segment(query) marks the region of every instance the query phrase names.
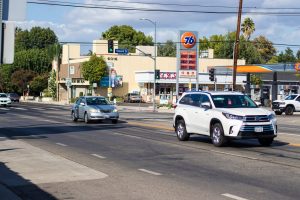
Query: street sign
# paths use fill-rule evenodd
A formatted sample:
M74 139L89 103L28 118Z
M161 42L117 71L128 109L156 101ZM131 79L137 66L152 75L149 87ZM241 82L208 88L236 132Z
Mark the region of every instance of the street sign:
M128 49L115 49L115 53L121 54L125 54L125 55L129 53Z
M65 83L67 87L71 87L72 85L72 78L66 78L66 82Z

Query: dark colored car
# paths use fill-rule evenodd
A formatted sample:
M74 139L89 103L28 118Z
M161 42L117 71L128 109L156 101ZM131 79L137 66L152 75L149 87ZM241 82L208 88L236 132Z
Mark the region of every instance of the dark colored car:
M9 97L11 101L14 102L19 102L20 96L18 94L14 93L8 93L7 95L8 99Z

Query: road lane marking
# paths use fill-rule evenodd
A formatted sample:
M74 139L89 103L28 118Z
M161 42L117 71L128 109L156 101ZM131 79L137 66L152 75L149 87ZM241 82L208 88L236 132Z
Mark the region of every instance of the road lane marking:
M128 124L133 125L141 126L145 127L149 127L154 128L167 130L172 131L174 131L174 128L171 128L163 126L159 126L152 124L147 124L135 122L128 122Z
M138 139L143 139L141 137L129 135L120 133L113 132L110 134L116 135L128 137Z
M7 139L7 137L0 137L0 139Z
M14 109L21 110L27 110L29 109L15 107L11 107Z
M106 157L96 154L90 154L93 156L101 159L105 159Z
M62 143L56 143L57 145L65 147L69 145L67 145Z
M300 134L296 134L288 133L279 133L276 135L284 135L295 136L300 137Z
M6 108L0 108L1 110L5 110L8 111L10 109Z
M152 171L144 169L137 169L140 171L154 175L158 176L162 175L162 174Z
M245 198L244 198L234 195L227 193L223 194L222 195L232 199L239 200L249 200Z

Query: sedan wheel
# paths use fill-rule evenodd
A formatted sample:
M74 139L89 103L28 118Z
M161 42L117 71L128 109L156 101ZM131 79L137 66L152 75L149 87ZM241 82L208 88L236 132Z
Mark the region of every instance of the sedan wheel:
M224 145L227 141L225 135L224 137L224 133L222 125L219 123L217 123L213 125L212 130L211 136L212 142L215 146L220 147Z
M71 118L72 116L72 121L76 122L78 119L76 116L75 112L72 112Z
M85 123L89 123L90 119L89 121L88 114L86 112L84 115L84 119Z

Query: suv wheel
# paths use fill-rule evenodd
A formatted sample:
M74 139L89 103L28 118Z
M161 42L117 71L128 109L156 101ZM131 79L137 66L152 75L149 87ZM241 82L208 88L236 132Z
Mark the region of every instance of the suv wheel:
M276 116L277 115L281 115L282 113L282 111L275 111Z
M71 118L72 116L72 121L76 122L78 119L75 114L75 112L72 112Z
M178 140L182 141L186 141L189 140L190 135L191 134L187 133L185 124L184 120L179 120L176 124L176 129L175 129Z
M222 125L219 123L215 123L212 127L211 136L212 142L216 147L220 147L227 143L227 140L225 136L224 135L224 131Z
M270 146L272 143L274 139L275 138L259 138L258 140L261 145L264 146Z
M90 119L89 121L88 114L86 112L84 115L84 119L85 123L89 123Z
M293 115L294 109L294 107L292 106L287 106L285 112L286 115Z

